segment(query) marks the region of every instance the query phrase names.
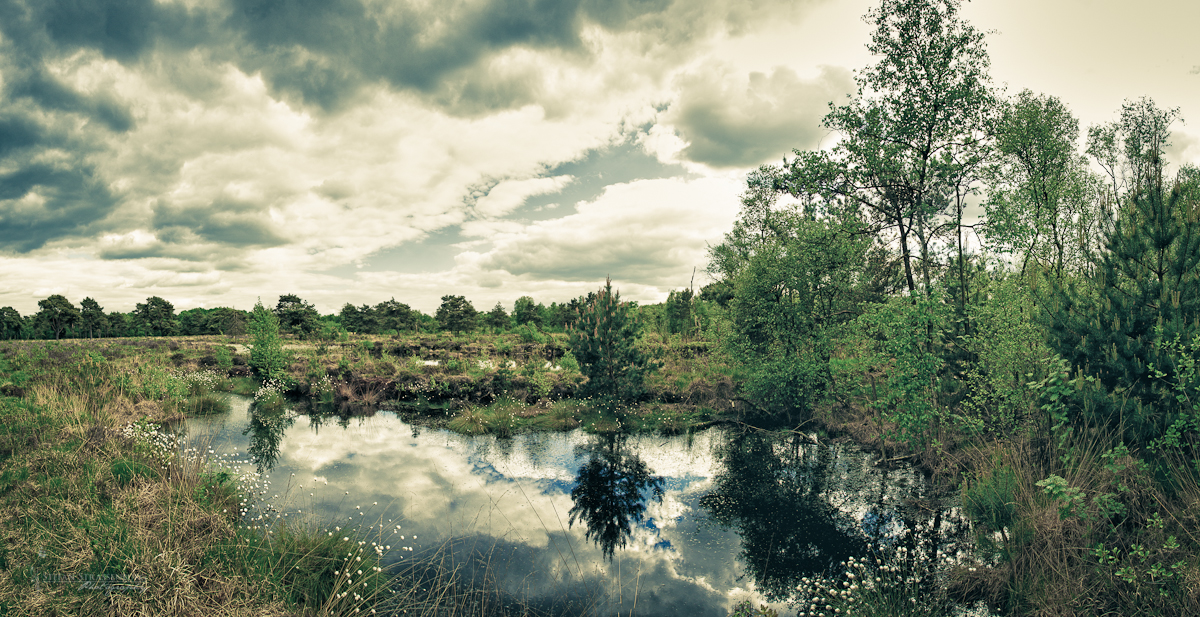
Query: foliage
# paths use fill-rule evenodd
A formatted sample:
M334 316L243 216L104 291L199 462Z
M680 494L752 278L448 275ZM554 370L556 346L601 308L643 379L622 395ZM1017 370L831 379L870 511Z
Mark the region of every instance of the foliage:
M1127 100L1122 105L1119 120L1089 127L1085 152L1108 174L1109 188L1107 203L1111 206L1126 203L1131 196L1156 188L1161 188L1165 181L1165 152L1170 143L1170 125L1180 117L1179 108L1161 109L1147 96L1134 101Z
M318 329L319 314L313 305L293 294L285 294L280 297L274 311L279 322L280 332L294 334L301 337L308 338Z
M688 336L694 334L697 328L693 316L693 291L689 288L678 291L674 290L670 291L664 309L668 332L674 334L681 334Z
M1032 264L1044 268L1057 277L1064 276L1064 268L1079 269L1098 248L1095 243L1106 222L1099 198L1102 188L1098 179L1088 170L1086 161L1074 148L1079 131L1078 121L1060 100L1054 97L1034 95L1030 90L1023 90L1014 101L1003 103L997 133L998 160L991 166L988 197L984 204L986 215L983 232L995 252L1018 254L1023 274Z
M435 317L441 330L448 330L455 334L472 331L476 328L477 313L471 303L462 296L447 295L441 298L442 302L437 311Z
M250 338L250 358L249 363L261 380L285 379L288 359L283 350L278 318L275 313L265 308L259 301L253 309L248 327Z
M613 290L610 278L580 312L577 320L570 330L570 349L588 379L579 393L584 396L598 396L617 401L634 401L641 397L645 375L655 366L635 344L640 326L630 315L631 304L620 301L619 292Z
M39 310L35 317L37 321L44 323L50 327L56 340L60 338L66 328L75 324L80 318L79 310L65 297L59 294L54 294L45 299L38 302Z
M497 302L495 306L487 313L484 319L486 325L498 331L507 327L509 323L509 316L500 302Z
M18 311L11 307L0 308L0 339L7 340L23 338L25 334L25 323Z
M512 314L512 321L518 326L529 324L536 326L540 326L542 321L540 313L537 306L532 297L528 296L522 296L516 300Z
M211 309L195 308L179 312L180 335L239 335L246 334L247 312L226 307L219 307Z
M733 335L724 341L731 355L749 371L743 387L763 416L795 422L806 418L828 387L832 328L854 317L864 299L873 297L870 288L874 278L863 272L870 241L857 234L860 222L853 216L840 220L829 217L820 219L792 211L775 213L770 217L771 235L745 250L746 259L732 279L734 295L728 306ZM736 243L736 239L727 237L727 243Z
M873 307L858 319L858 326L875 343L868 357L876 372L882 375L885 386L877 390L878 395L870 404L883 419L894 424L894 436L904 441L916 451L923 451L936 436L943 409L938 400L940 375L946 362L940 352L945 344L943 337L949 310L937 289L928 297L896 298Z
M997 435L1009 435L1029 419L1035 406L1034 396L1025 384L1033 377L1040 376L1043 371L1041 361L1052 353L1045 341L1044 329L1040 325L1041 317L1034 295L1021 277L994 272L977 286L977 293L982 297L969 306L969 318L973 327L971 332L957 342L974 358L963 374L967 392L961 406L961 413L965 420Z
M1083 420L1124 427L1129 442L1144 444L1160 436L1187 410L1165 384L1175 379L1179 368L1171 355L1164 353L1161 343L1179 338L1190 341L1200 330L1200 216L1200 202L1187 203L1178 185L1169 192L1155 189L1136 194L1123 209L1105 243L1105 252L1098 258L1095 286L1072 283L1053 286L1049 330L1051 347L1076 369L1099 380L1103 392L1086 400L1087 413Z
M916 240L920 250L920 266L926 292L932 284L931 246L938 227L934 221L953 205L960 220L964 197L970 192L984 160L994 100L987 71L990 64L981 33L959 17L960 0L885 0L866 17L875 27L868 49L880 61L857 73L858 93L848 104L832 108L823 123L843 136L832 151L797 152L780 181L793 196L841 201L845 206L861 211L875 230L894 230L899 245L906 283L910 293L918 288L913 273L911 244Z
M179 325L175 317L174 306L163 298L156 296L148 297L146 302L137 304L134 313L136 319L143 328L146 335L153 336L168 336L178 333Z
M107 322L102 308L97 301L87 296L81 303L80 320L80 328L87 332L88 338L102 335L107 329Z

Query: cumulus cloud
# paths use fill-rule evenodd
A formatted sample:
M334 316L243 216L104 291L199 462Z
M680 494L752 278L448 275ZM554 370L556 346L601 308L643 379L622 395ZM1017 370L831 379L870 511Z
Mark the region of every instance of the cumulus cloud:
M527 225L472 229L470 233L490 239L495 248L483 253L467 252L460 256L461 263L473 265L484 271L500 270L516 276L571 281L597 281L611 275L614 279L653 285L682 286L689 280L693 267L703 268L706 262L706 242L716 239L731 225L738 208L741 183L735 179L707 178L691 180L667 179L645 180L609 186L597 200L577 204L575 213L562 218L535 222Z
M819 126L831 102L839 102L855 88L850 71L840 67L823 67L815 78L803 79L787 67L777 67L771 73L753 72L744 77L712 66L679 76L676 81L680 99L665 112L664 122L673 126L680 139L687 144L680 152L680 157L715 167L747 167L780 158L794 148L807 149L815 147L825 131Z

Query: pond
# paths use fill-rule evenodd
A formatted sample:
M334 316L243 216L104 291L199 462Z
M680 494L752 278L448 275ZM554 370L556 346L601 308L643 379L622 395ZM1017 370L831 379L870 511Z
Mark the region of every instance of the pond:
M188 420L175 430L228 459L253 455L266 482L265 505L279 515L317 517L322 527L347 529L381 525L395 533L386 561L404 563L438 551L449 556L460 576L489 583L521 605L550 614L632 614L724 617L741 600L787 610L803 577L841 570L836 565L850 557L905 547L920 559L959 554L970 544L952 499L941 499L913 468L885 470L872 466L873 455L850 446L812 443L809 437L715 427L689 435L597 435L579 431L472 437L411 424L389 411L348 418L312 416L286 411L267 417L251 411L251 399L231 395L230 413Z

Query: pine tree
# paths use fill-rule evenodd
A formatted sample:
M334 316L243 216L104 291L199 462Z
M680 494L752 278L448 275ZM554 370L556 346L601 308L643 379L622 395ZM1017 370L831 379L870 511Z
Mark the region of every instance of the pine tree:
M1051 312L1050 340L1052 347L1084 375L1096 377L1102 391L1085 402L1086 420L1126 428L1126 438L1135 443L1147 443L1159 437L1187 411L1172 389L1178 374L1178 354L1163 350L1163 344L1176 340L1190 341L1200 333L1200 204L1188 198L1188 192L1178 184L1168 193L1151 183L1129 200L1106 239L1106 248L1096 261L1095 289L1089 290L1072 284L1053 290L1058 306Z
M588 380L581 389L582 396L596 396L614 401L634 402L642 395L644 376L655 367L635 345L641 325L630 315L631 303L620 301L619 292L613 291L610 278L579 312L579 317L570 329L570 347Z

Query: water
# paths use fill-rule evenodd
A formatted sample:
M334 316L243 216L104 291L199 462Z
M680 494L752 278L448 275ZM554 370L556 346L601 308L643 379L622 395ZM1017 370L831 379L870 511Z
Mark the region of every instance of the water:
M724 616L742 599L786 610L802 577L836 570L840 561L903 544L926 560L940 552L953 555L966 543L956 509L944 505L921 475L910 469L880 470L871 465L872 455L846 446L809 444L800 436L781 438L761 433L712 428L689 436L640 435L608 437L581 432L523 434L511 438L471 437L409 424L390 412L342 419L283 413L267 416L250 413L250 398L233 396L229 414L188 420L178 431L209 442L217 454L255 453L271 486L264 498L282 514L319 517L325 529L378 525L396 530L387 562L404 562L451 539L460 573L480 579L483 573L524 604L550 612L577 613L585 606L602 614L686 615L690 617Z

